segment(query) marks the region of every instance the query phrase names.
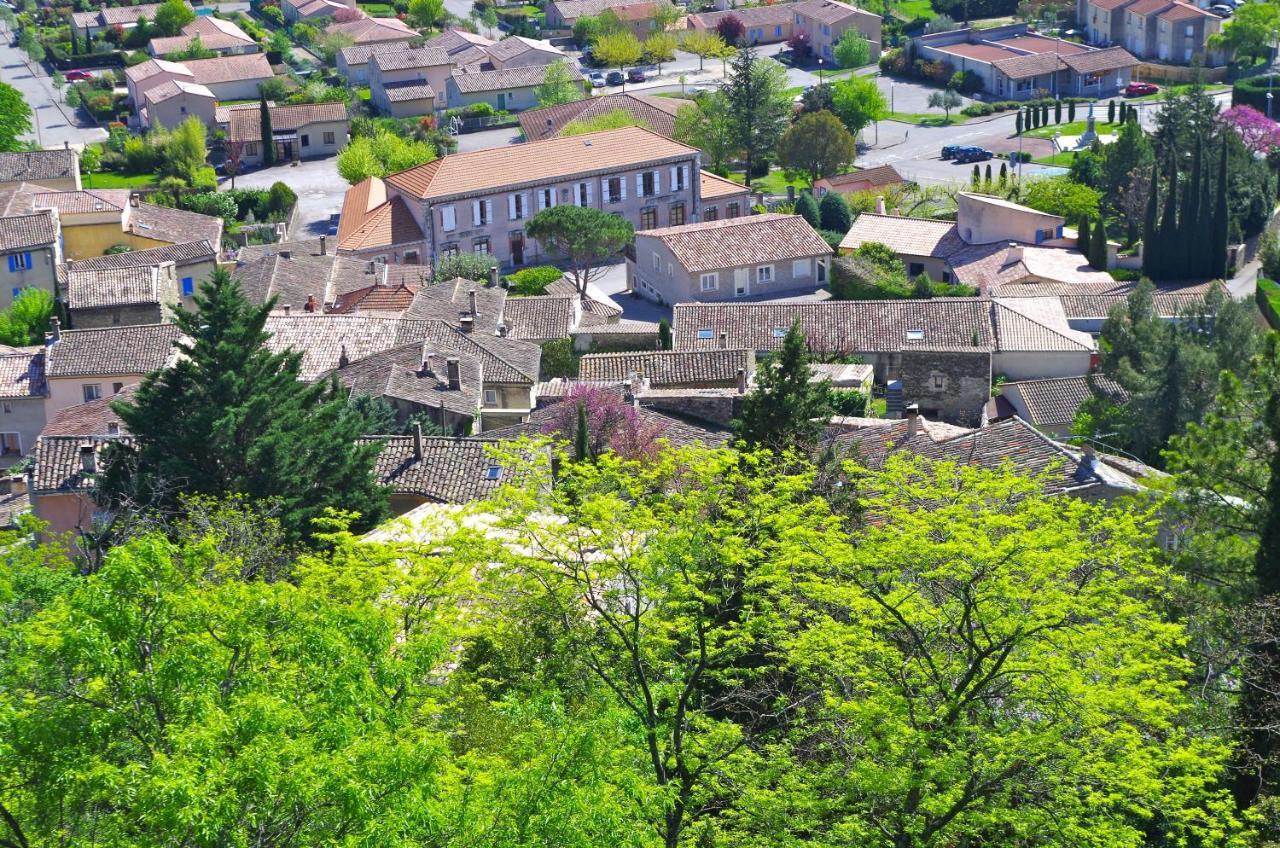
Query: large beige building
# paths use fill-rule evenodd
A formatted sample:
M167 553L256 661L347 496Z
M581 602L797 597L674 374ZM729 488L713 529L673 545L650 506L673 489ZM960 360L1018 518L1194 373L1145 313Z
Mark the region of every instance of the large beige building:
M1210 48L1207 41L1222 30L1222 20L1217 16L1191 3L1174 0L1079 0L1078 16L1089 43L1104 46L1119 45L1141 59L1189 65L1198 58L1208 66L1220 65L1226 60L1222 50Z

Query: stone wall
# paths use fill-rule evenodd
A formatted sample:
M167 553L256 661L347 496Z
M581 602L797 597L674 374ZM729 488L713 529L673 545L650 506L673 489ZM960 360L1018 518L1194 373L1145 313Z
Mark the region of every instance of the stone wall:
M989 401L992 369L990 352L984 351L928 351L908 350L902 352L899 373L903 386L904 406L915 402L927 418L965 426L979 426L984 405Z

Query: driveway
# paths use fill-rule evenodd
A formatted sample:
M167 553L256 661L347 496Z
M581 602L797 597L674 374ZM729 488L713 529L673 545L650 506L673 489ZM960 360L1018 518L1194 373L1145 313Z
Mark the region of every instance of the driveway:
M234 185L238 188L268 188L277 181L288 184L298 196L299 215L295 229L289 236L293 239L311 238L326 233L329 215L340 210L348 185L337 172L335 157L301 162L298 166L280 165L256 170L236 177ZM231 180L223 179L220 183L221 188L230 188Z
M469 152L505 146L518 143L521 137L521 129L518 125L514 127L502 128L458 135L458 152Z
M0 37L0 78L17 89L32 108L34 131L23 137L45 148L61 147L65 143L82 148L87 143L105 141L107 133L62 103L57 97L49 76L43 67L28 63L24 53L11 45L9 33L6 29Z

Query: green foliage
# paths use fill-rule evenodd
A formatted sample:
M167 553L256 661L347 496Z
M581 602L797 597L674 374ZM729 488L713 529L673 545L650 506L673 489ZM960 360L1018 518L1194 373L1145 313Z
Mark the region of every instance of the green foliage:
M225 192L208 192L185 197L183 202L185 208L200 214L223 218L228 221L236 220L238 205L235 198Z
M852 224L852 213L848 203L841 193L834 191L828 191L823 197L819 205L821 230L847 233Z
M1208 37L1208 46L1239 56L1246 56L1255 60L1266 55L1275 41L1275 33L1280 27L1280 9L1272 4L1258 4L1255 9L1251 3L1240 8L1223 25L1220 31Z
M740 416L734 422L734 435L746 447L761 447L777 452L810 449L815 447L831 411L828 383L810 381L810 358L798 322L789 328L779 350L756 370L756 389L744 398Z
M573 79L570 73L568 63L562 60L550 63L546 68L543 80L537 87L535 91L539 107L545 107L574 102L584 97L581 84Z
M54 299L51 293L43 289L30 287L22 289L14 300L9 310L0 312L0 343L12 346L23 346L43 343L54 308Z
M940 109L944 110L944 116L949 120L950 112L961 107L963 103L961 96L957 93L949 89L930 92L927 103L928 107L932 109Z
M722 92L717 91L699 96L695 105L683 107L676 113L673 136L678 141L700 149L705 155L704 163L714 172L725 173L730 159L736 154L738 141L729 102Z
M624 109L618 108L587 118L577 119L566 123L559 133L561 137L575 136L598 131L635 126L644 126L646 125L630 112Z
M566 259L569 265L569 271L579 292L585 294L587 284L602 262L622 250L634 238L634 227L629 221L596 208L562 205L539 211L529 222L525 229L528 236L534 239L547 250Z
M540 367L542 379L547 380L553 379L558 377L571 378L578 376L579 357L574 349L573 340L569 338L564 338L543 343Z
M445 3L441 0L411 0L408 4L408 18L412 26L420 30L432 29L445 18L446 12Z
M854 137L831 112L822 111L803 115L783 134L778 144L778 160L787 171L804 175L811 187L819 178L831 176L841 173L851 165L856 157L856 147Z
M643 48L636 36L629 31L621 30L597 34L592 41L592 51L597 61L607 66L617 67L621 69L628 65L633 65L638 62L643 54Z
M852 254L837 257L832 264L830 285L833 298L842 300L895 299L941 297L964 297L977 295L975 287L933 282L925 275L920 275L915 281L908 279L904 263L887 245L869 242L861 245Z
M340 175L349 183L353 185L371 177L381 177L431 162L437 157L435 149L427 142L409 140L386 129L378 129L373 137L355 137L337 156L337 168Z
M508 291L511 296L533 296L545 294L547 287L563 278L563 273L560 269L553 266L534 266L522 269L508 276Z
M336 385L325 381L310 384L300 381L301 353L269 351L264 324L274 302L252 306L226 271L218 270L199 287L194 313L180 308L174 320L186 339L175 344L183 354L171 368L148 375L130 400L113 405L134 441L116 445L98 491L104 501L124 511L156 509L171 514L182 510L180 494L224 497L239 493L256 500L278 500L282 529L289 540L316 542L314 522L333 508L354 513L356 527L371 527L386 511L386 493L372 478L377 445L357 445L354 440L363 434L361 418L347 414L345 401Z
M1069 220L1080 220L1086 217L1092 218L1097 216L1102 194L1095 189L1074 182L1068 177L1052 177L1030 181L1025 185L1021 198L1023 204L1040 211L1062 216Z
M443 281L451 280L459 277L478 282L486 282L489 278L490 270L498 265L497 259L490 255L461 252L453 255L441 257L434 268L433 279Z
M171 61L180 61L212 58L218 55L217 51L205 47L201 37L197 34L192 36L185 47L181 50L169 54L165 57Z
M265 167L269 167L275 164L276 158L276 150L270 110L267 100L267 95L260 83L259 89L260 93L260 137L259 141L262 154L262 162Z
M31 108L19 91L7 83L0 82L0 152L14 152L22 149L21 137L32 132L33 126L33 114Z
M804 218L815 229L819 227L821 223L820 211L818 205L811 192L803 191L798 196L795 205L795 213Z
M661 350L667 351L672 350L673 344L672 331L670 323L665 317L659 321L658 332L659 346Z
M889 102L873 78L855 75L838 81L832 85L833 111L854 136L872 123L889 116Z
M170 37L178 35L183 28L195 19L195 12L182 0L164 0L160 8L156 10L153 24L155 35L163 37Z
M1108 255L1108 239L1105 227L1105 220L1098 218L1086 255L1092 268L1102 271L1107 269L1109 260Z
M832 408L833 414L843 416L866 417L869 399L867 395L857 390L832 388L829 393L829 397Z
M867 65L870 61L870 45L865 36L855 28L850 28L844 32L835 45L833 53L836 61L840 68L857 68Z
M757 57L749 48L744 47L738 50L730 64L729 78L721 89L729 107L729 121L735 146L744 160L749 186L753 173L753 167L771 156L786 129L791 110L791 102L785 91L788 86L785 67L773 59Z

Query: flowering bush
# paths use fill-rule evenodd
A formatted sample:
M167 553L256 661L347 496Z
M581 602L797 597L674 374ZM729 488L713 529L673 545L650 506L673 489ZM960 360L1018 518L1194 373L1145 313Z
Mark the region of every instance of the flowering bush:
M1270 119L1253 107L1245 105L1230 108L1221 114L1221 119L1239 135L1247 148L1252 152L1267 155L1280 150L1280 124Z
M553 407L553 413L543 427L543 433L554 434L571 443L575 441L580 406L586 410L589 449L593 456L609 450L628 460L649 459L656 455L665 429L662 424L647 420L615 390L594 386L577 385L573 388L562 402Z

